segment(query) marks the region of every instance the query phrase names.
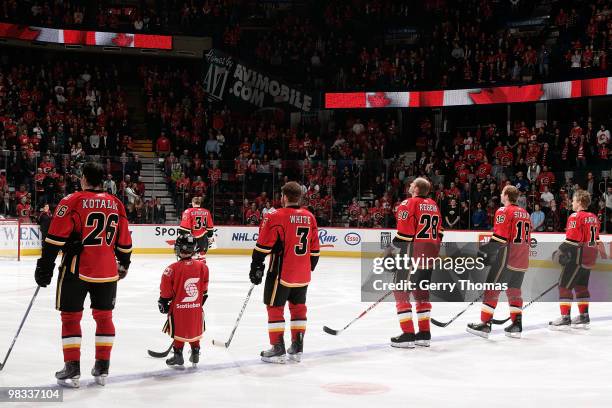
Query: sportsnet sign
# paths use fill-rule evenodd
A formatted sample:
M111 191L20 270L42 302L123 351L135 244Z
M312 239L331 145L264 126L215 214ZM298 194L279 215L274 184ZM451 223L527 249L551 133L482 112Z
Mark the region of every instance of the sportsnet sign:
M234 101L250 104L257 108L274 107L280 104L295 110L310 112L312 105L312 97L298 89L288 84L278 80L266 74L250 68L240 61L216 49L212 49L204 55L203 83L205 91L211 100L222 101Z
M371 92L325 93L325 109L368 108L405 108L442 107L536 102L553 100L612 95L612 77L600 78L516 86L505 86L485 88L474 88L451 90L418 91L402 92Z

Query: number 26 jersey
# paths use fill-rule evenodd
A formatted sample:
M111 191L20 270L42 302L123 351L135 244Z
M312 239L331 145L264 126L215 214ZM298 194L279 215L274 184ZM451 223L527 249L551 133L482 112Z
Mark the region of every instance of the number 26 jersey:
M68 195L60 201L56 209L44 245L54 245L62 248L70 241L77 238L82 242L83 248L79 255L67 257L71 255L64 252L62 263L67 272L78 274L80 279L90 282L110 282L118 280L116 252L130 253L132 249L132 243L124 206L117 197L101 191L88 190Z

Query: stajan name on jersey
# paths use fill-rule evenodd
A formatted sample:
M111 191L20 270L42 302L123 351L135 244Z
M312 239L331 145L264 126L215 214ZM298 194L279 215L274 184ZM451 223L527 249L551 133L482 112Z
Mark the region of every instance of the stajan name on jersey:
M113 200L109 199L82 199L82 209L109 209L118 210L117 202Z

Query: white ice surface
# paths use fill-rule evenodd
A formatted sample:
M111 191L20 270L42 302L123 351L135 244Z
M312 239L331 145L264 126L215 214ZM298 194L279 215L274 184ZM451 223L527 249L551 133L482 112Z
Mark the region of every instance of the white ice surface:
M64 390L63 407L153 407L197 406L220 407L363 407L367 406L438 407L539 407L546 404L562 407L612 407L612 303L591 304L592 325L590 331L549 332L544 324L559 313L555 303L538 303L525 311L523 339L507 339L498 325L488 341L465 333L465 323L479 319L479 307L475 306L447 328L432 328L432 348L408 350L390 348L389 338L400 333L393 302L382 304L340 336L330 336L322 331L323 324L339 329L369 305L360 302L359 260L322 257L308 292L308 328L305 340L305 353L301 364L269 365L259 361L259 351L268 347L265 308L261 301L263 286L257 287L233 342L228 350L211 346L211 338L226 341L250 284L248 280L249 257L235 256L208 256L208 264L211 271L210 296L205 308L207 330L203 342L203 353L199 369L179 371L167 368L163 360L148 357L146 349L165 350L171 341L160 331L165 317L157 311L158 285L163 268L174 261L171 256L134 256L128 277L119 283L115 321L117 335L112 355L110 378L106 387L93 385L89 372L94 360L94 323L88 308L84 313L82 351L82 387L77 390ZM62 366L59 313L54 310L54 285L41 291L5 369L0 374L0 386L46 386L55 384L53 373ZM4 355L35 288L33 279L34 259L20 262L0 260L0 359ZM434 304L432 316L445 321L462 308L463 304ZM500 304L496 316L506 317L508 306Z

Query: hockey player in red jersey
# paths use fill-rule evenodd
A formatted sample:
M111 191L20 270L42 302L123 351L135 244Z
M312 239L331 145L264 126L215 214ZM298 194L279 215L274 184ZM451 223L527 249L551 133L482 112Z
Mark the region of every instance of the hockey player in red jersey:
M319 240L316 220L311 212L299 206L303 190L297 182L288 182L282 188L281 200L283 208L269 212L262 220L259 230L259 237L253 252L249 277L253 284L261 284L264 272L264 261L267 254L271 256L264 289L264 302L267 308L269 337L271 349L261 352L263 362L284 363L288 352L291 361L300 362L303 346L303 340L306 327L306 295L312 272L317 265L319 253ZM285 327L284 308L288 301L291 318L291 333L292 343L289 349L285 351L284 334Z
M585 190L579 190L574 193L572 201L572 208L575 212L568 217L566 229L566 239L553 256L563 267L559 283L559 292L561 317L549 323L549 329L554 330L567 330L571 327L587 329L590 323L589 312L589 299L590 295L588 287L590 271L595 265L598 254L599 238L599 221L596 215L586 210L590 205L591 201L590 194ZM574 319L570 319L571 305L575 295L579 313Z
M203 259L211 243L211 240L213 236L213 220L209 210L201 207L202 203L202 197L193 197L192 202L192 208L186 209L183 213L178 230L179 234L191 234L196 239L198 246L196 252L200 255L195 258Z
M196 240L191 234L185 234L177 238L175 245L175 254L179 260L166 268L162 276L158 306L161 313L168 314L168 318L163 330L174 339L173 348L173 356L166 360L167 366L182 368L184 363L183 354L183 348L185 341L191 344L191 355L189 360L195 367L199 361L200 351L200 340L205 328L203 317L203 306L208 296L209 270L205 263L192 259L198 245Z
M507 284L506 294L508 298L512 323L504 329L507 337L520 338L522 331L522 310L523 302L521 290L524 274L527 270L529 265L529 250L531 226L530 216L526 210L516 204L519 193L516 187L508 185L503 190L501 194L501 201L503 205L495 212L493 234L489 242L479 248L479 256L484 257L484 263L491 266L486 279L487 284ZM466 331L487 339L491 331L491 323L501 290L485 290L481 313L481 322L468 324Z
M35 280L39 286L46 287L51 282L57 254L61 250L63 254L59 268L56 299L56 308L61 312L63 349L65 368L55 374L60 384L75 387L79 387L80 369L81 320L85 298L89 292L93 317L96 322L96 360L92 373L97 383L104 385L108 374L110 357L115 334L112 314L115 304L117 281L125 277L129 268L132 243L124 207L118 198L102 191L104 171L100 163L91 162L84 164L81 182L82 191L66 196L59 203L42 247L42 257L37 261Z
M430 183L425 178L417 178L410 185L409 192L412 197L402 202L397 209L397 234L393 241L394 246L400 249L400 254L419 259L423 262L428 258L438 257L443 233L442 221L438 207L435 201L428 197L431 187ZM414 348L415 344L419 346L429 347L431 338L430 329L430 318L431 304L429 298L429 291L418 289L413 291L395 291L396 308L402 334L391 339L391 346L399 348ZM408 280L417 284L424 280L431 280L432 270L426 264L424 268L420 268L411 275L407 270L399 270L395 276L396 281ZM412 318L411 294L416 304L417 319L419 331L416 335Z

